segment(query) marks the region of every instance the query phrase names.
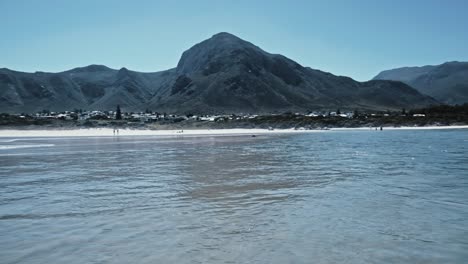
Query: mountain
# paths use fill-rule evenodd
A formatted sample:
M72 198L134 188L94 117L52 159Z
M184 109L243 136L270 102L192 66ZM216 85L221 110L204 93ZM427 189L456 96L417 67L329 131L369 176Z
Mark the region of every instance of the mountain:
M28 73L14 71L7 69L0 69L0 112L33 112L47 109L55 111L70 110L77 108L86 109L106 110L114 109L118 104L135 109L143 108L153 96L155 89L163 83L168 72L144 73L131 71L125 68L118 70L111 69L105 66L97 65L86 66L59 73L46 73L42 72Z
M267 53L255 45L228 33L219 33L184 52L176 68L154 73L144 73L132 71L125 68L117 70L100 65L92 65L57 73L45 73L41 72L29 73L0 69L0 112L32 112L44 109L55 110L70 110L74 108L104 110L114 110L117 104L121 105L124 111L132 111L148 109L176 113L266 113L290 111L301 111L325 109L357 109L392 110L425 106L438 103L432 98L423 95L402 82L375 80L361 83L349 78L305 67L281 55Z
M438 66L407 67L394 69L381 72L373 80L395 80L404 82L418 90L420 92L428 95L446 104L459 104L468 103L468 62L447 62Z
M203 113L224 111L229 112L269 112L300 111L316 109L356 108L377 109L400 109L404 107L413 107L437 103L431 98L423 96L410 87L400 82L378 81L359 83L347 77L342 77L304 67L293 61L281 55L267 53L258 47L237 37L227 33L219 33L184 52L175 70L176 80L172 85L158 91L163 93L160 100L152 101L150 109L160 107L171 112L176 111L186 112L195 109Z

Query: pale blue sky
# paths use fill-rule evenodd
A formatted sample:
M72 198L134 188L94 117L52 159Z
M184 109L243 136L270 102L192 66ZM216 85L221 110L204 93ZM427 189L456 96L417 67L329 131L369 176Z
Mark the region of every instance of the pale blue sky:
M2 20L0 46L0 67L31 72L39 70L56 72L91 64L103 64L113 68L126 67L133 70L152 72L175 67L183 51L216 33L223 31L232 33L259 46L269 52L282 54L305 66L351 77L361 81L370 79L380 71L396 67L435 64L453 60L468 61L468 0L360 0L322 1L226 0L210 1L206 0L178 1L135 0L131 1L81 0L70 1L66 0L0 0L0 9Z

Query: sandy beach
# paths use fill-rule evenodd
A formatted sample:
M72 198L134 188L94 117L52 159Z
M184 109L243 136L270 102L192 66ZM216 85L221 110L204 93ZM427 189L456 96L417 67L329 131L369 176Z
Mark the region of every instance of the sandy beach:
M277 129L273 130L263 129L210 129L188 130L156 130L134 129L123 129L115 130L107 128L72 129L65 129L61 130L57 129L45 130L26 130L12 129L0 130L0 137L14 138L23 137L102 137L125 136L222 136L245 135L285 134L302 133L312 133L332 131L364 131L375 130L375 128L363 127L359 128L333 128L326 130L313 130ZM426 127L383 127L383 130L419 130L442 129L468 129L468 126L428 126Z
M268 134L291 133L318 132L322 130L296 130L292 129L278 130L256 129L211 129L189 130L157 130L135 129L123 129L115 130L107 128L91 128L89 129L80 129L58 130L0 130L0 137L103 137L126 136L206 136L239 135L251 135Z

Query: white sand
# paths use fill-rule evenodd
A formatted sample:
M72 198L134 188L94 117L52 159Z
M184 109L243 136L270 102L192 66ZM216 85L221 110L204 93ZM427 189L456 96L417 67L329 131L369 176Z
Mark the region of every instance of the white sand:
M208 136L223 135L227 136L232 135L253 135L297 133L311 133L333 131L351 131L355 130L360 131L364 131L375 130L375 128L363 127L361 128L333 128L329 130L305 130L283 129L268 130L266 129L211 129L189 130L156 130L134 129L119 129L118 136ZM114 136L113 129L107 128L91 128L89 129L65 129L61 130L57 129L45 130L0 130L0 137L16 138L21 137L99 137ZM468 126L428 126L426 127L384 127L383 130L417 130L440 129L468 129Z

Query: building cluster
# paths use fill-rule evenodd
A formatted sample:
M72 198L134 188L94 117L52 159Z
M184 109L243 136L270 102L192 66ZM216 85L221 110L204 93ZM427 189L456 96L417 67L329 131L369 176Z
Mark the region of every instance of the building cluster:
M216 122L214 121L243 120L254 119L260 115L246 114L242 114L238 115L234 114L228 115L194 115L190 114L186 115L181 115L152 112L122 112L122 120L137 122L137 121L146 123L150 122L165 121L172 121L176 122L186 120ZM54 112L46 111L39 112L31 116L28 116L36 119L50 119L73 120L111 120L116 119L116 111L102 111L94 110L92 111L77 110L73 111ZM324 111L313 111L315 112L303 113L288 113L287 115L303 116L310 117L330 117L353 118L359 113L355 112L342 112L338 111L334 112ZM388 113L358 114L361 116L389 116ZM413 117L424 117L424 114L412 114ZM276 116L281 114L271 114L267 116ZM25 117L27 115L21 114L20 117Z
M166 120L167 121L181 121L185 120L204 121L211 121L230 120L251 119L257 117L257 115L194 115L190 114L186 115L181 115L152 112L124 112L122 115L122 120L146 122L153 122ZM81 111L73 111L53 112L45 111L39 112L32 116L31 117L38 119L50 119L73 120L109 120L116 119L116 111L100 111L96 110L92 111ZM21 115L21 117L25 117L25 115Z
M319 112L316 111L306 114L306 116L313 117L337 117L350 118L354 117L355 113L354 112L350 112L342 113L340 111L332 112ZM296 113L296 115L301 115L298 113Z

